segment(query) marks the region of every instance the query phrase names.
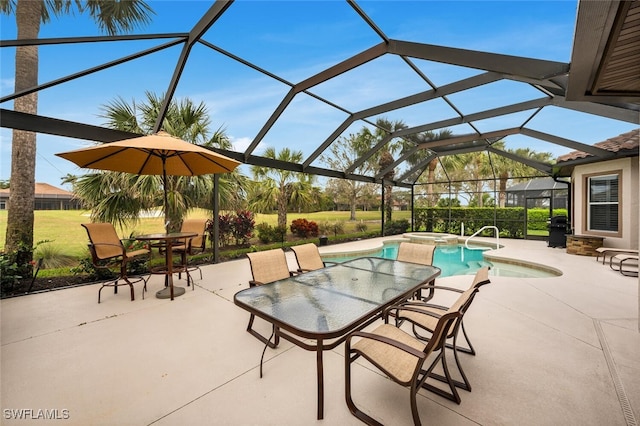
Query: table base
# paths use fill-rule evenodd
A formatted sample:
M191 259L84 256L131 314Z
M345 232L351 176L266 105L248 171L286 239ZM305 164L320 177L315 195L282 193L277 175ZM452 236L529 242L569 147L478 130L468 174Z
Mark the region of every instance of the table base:
M169 299L171 296L169 287L168 287L156 292L156 297L160 299ZM174 298L182 295L186 292L185 288L176 286L173 287L174 293Z

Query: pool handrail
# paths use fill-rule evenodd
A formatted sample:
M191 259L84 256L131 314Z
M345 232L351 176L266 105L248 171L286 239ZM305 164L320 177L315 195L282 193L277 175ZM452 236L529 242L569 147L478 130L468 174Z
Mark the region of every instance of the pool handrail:
M467 249L474 250L483 249L481 248L473 247L469 247L468 242L474 237L486 229L494 229L495 231L496 243L496 249L499 249L499 230L496 226L488 225L489 226L484 226L477 231L466 239L465 242L465 246Z

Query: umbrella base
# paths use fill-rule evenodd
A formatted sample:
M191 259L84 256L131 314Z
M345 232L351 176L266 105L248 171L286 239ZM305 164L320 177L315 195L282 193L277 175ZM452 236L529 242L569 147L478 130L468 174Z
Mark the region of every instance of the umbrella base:
M156 292L156 297L160 299L169 299L171 296L169 287L167 287L163 289ZM173 287L174 293L174 298L183 295L186 291L184 287L179 287L175 286Z

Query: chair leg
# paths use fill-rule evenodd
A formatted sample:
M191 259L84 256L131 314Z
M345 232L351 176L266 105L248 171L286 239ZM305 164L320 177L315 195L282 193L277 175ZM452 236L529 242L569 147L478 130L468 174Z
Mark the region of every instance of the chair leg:
M131 301L135 300L134 288L133 284L142 281L144 282L143 291L142 295L144 300L144 292L147 291L147 282L148 278L141 276L133 278L133 282L126 273L124 274L121 273L112 283L103 284L99 290L98 303L102 302L101 301L101 292L104 287L114 286L114 294L118 294L118 287L123 285L127 285L130 287ZM125 282L120 283L121 280Z
M468 348L461 346L456 345L455 348L456 350L475 356L476 354L475 350L473 347L469 339L464 326L464 319L462 319L461 322L461 327L463 335L468 346ZM453 346L449 345L446 347L453 348L451 347Z
M449 373L443 348L427 370L425 371L421 385L421 387L456 403L456 404L460 404L461 400L454 383ZM447 383L450 389L450 393L429 383L425 382L430 377L434 379L436 375L432 371L439 361L441 362L444 374L443 381Z
M247 331L263 343L272 348L276 348L278 346L280 338L278 333L275 330L275 325L274 330L275 337L273 343L267 338L262 335L256 331L252 329L252 326L255 318L255 314L250 314L249 322L247 327Z
M346 341L345 372L345 397L346 403L351 413L360 420L369 425L374 426L382 426L382 424L360 410L358 408L353 401L351 393L351 363L357 359L359 355L352 356L350 352L350 342ZM415 421L415 414L414 416L414 423ZM419 422L415 424L420 424ZM412 408L413 410L413 403Z
M442 382L447 383L450 379L450 382L458 388L468 391L471 391L471 385L466 376L459 360L458 354L457 337L457 333L453 338L453 345L450 345L453 351L455 361L457 369L459 373L463 380L461 381L454 379L449 375L449 379L445 376L436 373L432 373L431 377Z
M638 272L627 269L625 271L624 266L624 262L631 259L624 259L620 261L619 267L619 271L622 275L629 276L637 277L638 276ZM636 267L639 265L635 265Z

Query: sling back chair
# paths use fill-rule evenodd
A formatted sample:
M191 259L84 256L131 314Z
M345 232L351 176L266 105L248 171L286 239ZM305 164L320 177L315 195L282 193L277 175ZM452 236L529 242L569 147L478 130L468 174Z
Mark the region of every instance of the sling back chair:
M474 288L478 289L482 286L491 282L489 279L489 267L485 266L477 271L469 288ZM411 301L403 303L406 305L414 304L418 306L422 306L424 310L428 310L433 312L440 313L447 310L448 306L429 303L429 299L423 297L423 301ZM475 356L476 354L475 350L472 345L464 327L464 322L462 319L461 322L460 327L466 342L467 347L457 345L456 350ZM466 290L453 287L431 285L425 288L429 288L430 292L440 290L457 293L462 293ZM448 343L447 347L452 347ZM391 313L390 310L387 312Z
M298 266L297 271L301 273L315 270L323 268L327 266L327 263L336 263L334 262L325 262L321 257L317 246L312 243L309 243L291 247L291 249L294 253Z
M288 278L295 274L289 270L285 254L280 248L246 254L249 259L253 279L249 283L250 287L262 285ZM275 325L273 326L274 342L262 335L252 328L255 317L255 314L250 314L250 319L247 327L247 331L271 348L276 348L279 342L279 337Z
M131 300L134 301L134 289L133 284L142 281L144 282L143 293L143 300L146 289L147 279L143 277L137 277L133 278L128 276L127 269L129 262L135 259L148 258L150 254L150 250L146 249L142 249L127 251L117 234L114 227L111 223L89 223L81 225L86 229L90 242L88 246L91 254L92 262L95 268L105 270L115 266L119 267L120 271L114 282L104 283L99 290L98 303L100 303L100 298L102 289L107 286L113 286L116 294L119 285L129 285L131 293Z
M401 242L398 248L398 252L396 260L401 261L431 266L433 265L433 261L435 249L435 245L406 242ZM416 292L415 297L419 299L422 298L422 288ZM434 285L435 280L428 283L428 287ZM430 296L432 297L433 289L430 288Z
M189 265L187 256L191 256L206 251L206 231L208 223L208 219L189 219L183 221L181 228L181 232L190 232L197 233L197 236L185 239L175 246L173 248L173 252L181 254L181 268L178 277L181 278L181 271L183 268L187 276L187 286L191 286L193 282L191 276L191 272L198 270L200 275L200 279L202 279L202 272L198 265ZM194 290L196 286L192 286L192 290Z
M458 355L458 351L464 352L475 355L475 351L468 338L463 323L464 316L479 289L479 287L490 282L488 278L488 267L478 270L470 287L466 290L439 286L438 289L460 293L460 295L451 307L412 301L402 303L390 308L383 314L387 322L390 316L394 316L397 325L407 320L411 323L415 337L424 341L429 341L432 337L424 336L420 330L432 333L440 316L452 310L459 311L461 315L447 332L446 339L453 339L451 344L445 343L445 347L452 349L456 366L463 381L452 379L450 374L441 375L433 373L431 377L448 383L453 392L448 393L438 388L429 389L440 395L459 403L461 399L451 385L471 392L471 386L462 368ZM458 334L461 329L469 347L462 347L457 344ZM446 361L443 366L446 368Z
M351 413L362 421L370 425L382 425L359 409L355 404L352 397L351 382L351 364L361 356L367 360L395 382L410 389L410 402L414 425L421 425L417 404L416 396L419 390L424 387L433 369L439 361L444 361L444 344L446 340L446 331L461 314L453 311L440 317L437 322L432 339L426 343L412 336L394 325L388 324L382 324L371 332L358 331L349 335L345 343L345 399ZM426 359L431 359L435 354L435 358L430 366L425 368ZM359 338L355 343L353 338Z

